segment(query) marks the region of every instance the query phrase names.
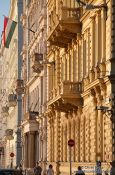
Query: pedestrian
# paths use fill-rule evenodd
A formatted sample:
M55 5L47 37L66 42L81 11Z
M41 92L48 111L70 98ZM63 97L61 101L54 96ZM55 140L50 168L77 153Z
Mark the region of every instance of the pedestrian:
M102 174L101 161L97 161L96 164L96 175L102 175Z
M39 162L36 162L36 166L34 168L34 175L41 175L42 171L42 169L40 165L39 166Z
M82 170L81 166L78 166L78 169L75 175L85 175L84 171Z
M47 175L54 175L54 172L53 167L50 163L48 170L47 171Z

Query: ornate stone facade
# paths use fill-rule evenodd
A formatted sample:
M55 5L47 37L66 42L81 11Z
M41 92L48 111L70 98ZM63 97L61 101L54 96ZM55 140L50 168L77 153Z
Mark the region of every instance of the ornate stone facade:
M84 6L73 0L54 0L42 1L33 0L24 2L24 12L21 18L23 26L23 31L24 37L22 54L23 58L23 66L22 75L25 86L25 90L23 98L23 115L22 128L23 164L24 168L30 169L34 167L36 161L41 161L43 166L52 162L54 169L56 175L62 174L65 175L69 174L69 154L68 139L75 139L75 145L72 149L72 171L76 170L77 166L80 165L88 169L93 168L94 171L97 160L101 160L103 169L106 170L108 163L113 159L114 161L114 142L112 128L114 124L111 115L114 119L114 106L112 97L115 91L114 82L115 69L114 68L114 24L113 24L115 12L114 11L114 1L110 0L106 1L99 0L93 1L83 1L84 3L88 3L89 5ZM94 173L91 169L90 174Z
M37 161L42 161L44 166L46 163L46 152L47 148L46 147L47 143L46 142L46 138L47 120L45 114L44 116L46 109L46 95L47 83L46 79L47 77L47 73L46 64L42 64L46 62L46 22L47 18L46 5L46 1L36 0L33 0L29 1L24 1L23 9L23 13L21 17L21 19L23 26L23 33L24 37L23 42L23 48L22 52L23 62L22 76L25 84L23 99L23 120L21 125L22 127L22 136L23 158L23 168L26 168L30 172L35 165Z
M114 94L114 81L111 81L111 72L114 78L112 64L110 60L111 56L111 26L112 22L111 17L113 8L111 0L106 2L101 0L93 1L87 1L88 4L99 5L104 3L103 7L86 10L82 5L79 6L76 1L67 0L59 1L48 0L48 37L49 47L47 57L48 61L53 61L56 63L48 66L48 116L47 114L48 122L48 161L53 163L56 174L69 174L69 154L68 139L75 139L75 145L72 149L73 172L78 165L87 166L95 166L97 160L101 160L103 168L106 170L107 162L111 162L113 153L112 146L112 125L111 114L114 110L110 103L111 99L111 94ZM100 110L96 110L96 108L101 106L107 107L108 111ZM93 172L89 173L93 175ZM112 59L114 59L114 55Z
M2 73L0 77L1 81L0 88L0 128L1 128L0 135L0 167L5 168L15 168L20 162L22 158L21 155L21 132L19 127L21 123L21 119L22 115L21 110L22 110L21 101L21 96L18 96L15 91L16 87L16 81L21 78L21 63L22 59L20 54L22 49L22 40L19 40L18 35L21 39L22 37L22 26L18 25L20 22L20 15L22 12L22 8L23 4L22 0L11 0L9 10L9 19L17 22L17 24L12 37L10 43L9 48L5 48L2 42L1 46L0 51L1 69ZM10 154L13 153L14 157L11 158Z

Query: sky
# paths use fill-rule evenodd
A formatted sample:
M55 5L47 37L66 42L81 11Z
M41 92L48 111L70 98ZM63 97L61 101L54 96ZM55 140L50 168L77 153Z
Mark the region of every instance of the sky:
M2 15L8 16L9 15L10 1L11 0L0 0L0 41L1 39L1 34L3 30L4 16Z

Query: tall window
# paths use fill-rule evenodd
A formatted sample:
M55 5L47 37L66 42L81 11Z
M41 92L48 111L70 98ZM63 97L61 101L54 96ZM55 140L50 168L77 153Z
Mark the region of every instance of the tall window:
M95 37L96 39L95 32L95 18L93 18L92 21L92 31L91 35L92 33L91 37L92 35L91 39L91 43L92 49L91 53L92 57L91 56L92 67L94 67L96 62L95 57Z
M81 55L81 43L79 41L78 52L78 81L82 80L81 79L82 73L82 66L81 62L82 64Z
M68 68L69 68L68 73L68 80L71 81L72 77L72 56L70 51L68 59L68 65L69 63Z
M41 98L41 105L43 105L43 77L41 77L41 90L40 94Z
M61 69L61 76L63 81L66 81L67 79L67 59L66 55L64 55L62 60Z
M87 72L89 73L90 68L91 66L90 53L90 29L88 29L87 34L87 41L88 39L87 44L88 42L87 47L87 58L88 56L87 61L88 59L87 66Z
M98 62L100 63L102 56L102 32L101 19L101 15L99 12L97 19L98 17L98 52L97 50L98 54Z
M87 56L86 45L86 38L83 42L83 76L86 76L86 68L87 70L86 66L87 68L86 61Z
M78 66L78 61L77 50L74 50L73 53L73 81L77 81L78 80L77 76L78 78L77 74L78 74L77 64Z

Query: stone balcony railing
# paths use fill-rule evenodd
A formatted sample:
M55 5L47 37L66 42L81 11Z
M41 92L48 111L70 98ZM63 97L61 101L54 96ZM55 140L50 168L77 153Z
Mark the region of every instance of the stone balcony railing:
M49 100L48 105L51 105L61 101L61 106L63 101L66 104L64 105L69 104L70 104L74 106L78 106L82 104L81 94L82 90L82 86L80 82L73 82L65 81L63 82L56 88L51 91L50 90L49 96Z
M81 33L81 24L80 20L81 14L81 9L79 8L75 8L61 7L58 14L57 14L54 12L50 14L49 19L49 23L48 30L49 28L48 35L48 42L49 40L52 45L55 45L59 47L67 47L68 43L72 42L73 37L74 39L77 33Z
M26 112L24 116L24 120L35 120L38 115L38 112L33 111L30 111Z
M17 103L17 95L15 94L9 94L8 97L8 104L9 102L8 106L11 107L15 107Z
M56 97L57 96L62 95L60 96L70 97L68 96L72 97L78 94L80 94L80 93L82 90L81 83L77 83L66 81L62 82L58 87L58 88L53 89L49 94L49 98L52 99Z

